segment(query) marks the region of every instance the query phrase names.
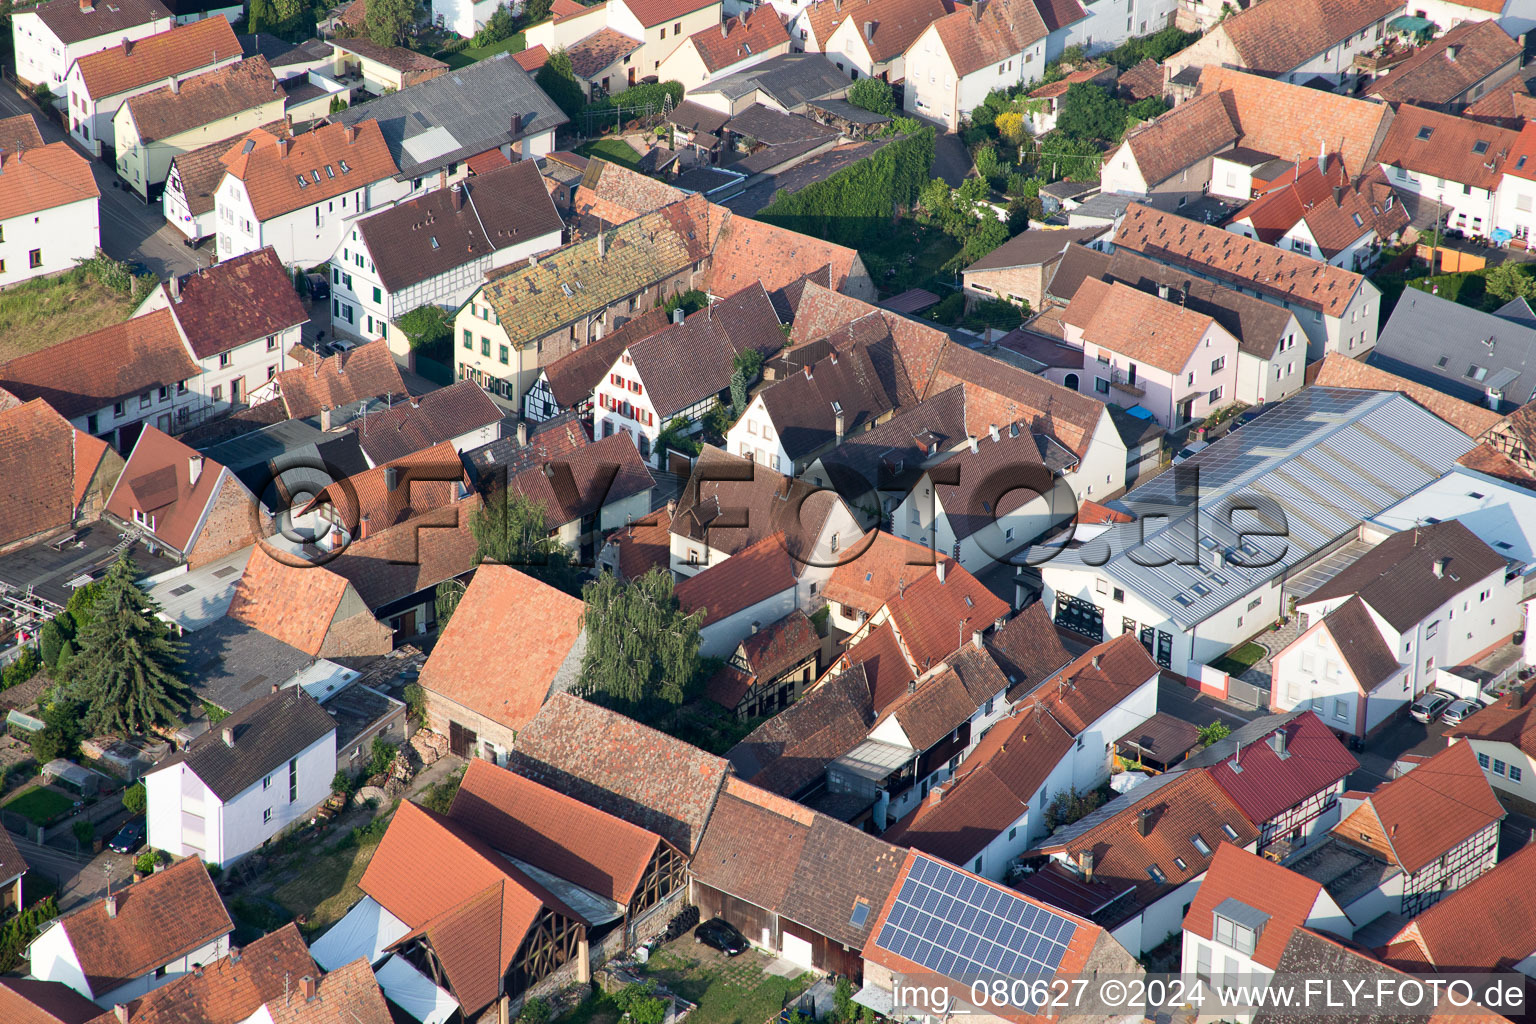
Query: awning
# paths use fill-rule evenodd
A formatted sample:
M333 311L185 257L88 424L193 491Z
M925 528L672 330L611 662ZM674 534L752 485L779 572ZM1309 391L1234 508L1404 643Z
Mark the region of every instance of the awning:
M1391 31L1405 33L1422 33L1433 29L1435 24L1431 19L1406 15L1400 15L1388 21L1387 28Z
M396 954L389 958L375 973L376 980L388 999L422 1024L440 1024L458 1011L458 1003L449 993L439 988L435 984Z
M386 949L411 931L408 926L386 910L370 897L366 896L345 916L311 944L310 951L316 962L327 971L332 971L359 958L366 959L370 965L377 963L385 954Z
M892 990L879 988L872 985L865 985L857 992L853 994L852 1001L857 1004L871 1009L883 1016L889 1016L895 1008L894 997Z

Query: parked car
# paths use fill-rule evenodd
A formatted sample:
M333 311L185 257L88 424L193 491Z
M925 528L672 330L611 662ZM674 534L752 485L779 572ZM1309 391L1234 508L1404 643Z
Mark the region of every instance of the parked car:
M1172 460L1172 465L1178 465L1194 456L1206 448L1210 446L1210 442L1202 441L1192 442L1175 454Z
M1430 724L1437 720L1454 699L1453 695L1440 691L1429 691L1424 694L1410 706L1410 715L1416 720L1425 724Z
M125 824L109 842L109 848L113 851L120 854L133 854L144 845L146 837L146 825L144 819L134 819Z
M721 918L716 917L699 925L695 931L696 942L705 944L730 956L738 955L749 948L747 940L736 928Z
M1458 724L1486 706L1480 701L1468 698L1461 698L1453 701L1444 711L1442 717L1443 721L1450 724Z
M305 275L310 298L316 302L326 302L330 296L330 284L325 275L316 273Z

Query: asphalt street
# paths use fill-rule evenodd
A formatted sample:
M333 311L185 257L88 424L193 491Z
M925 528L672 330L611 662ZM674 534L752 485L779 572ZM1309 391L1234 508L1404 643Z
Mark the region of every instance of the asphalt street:
M135 261L162 278L189 273L197 269L199 256L205 266L211 261L211 251L194 251L183 244L181 235L166 223L157 204L147 205L123 185L109 165L91 157L92 171L100 191L99 213L102 248L115 259ZM70 139L57 122L43 115L37 106L19 96L11 88L0 88L0 116L34 114L45 142L67 141L85 156L84 151Z

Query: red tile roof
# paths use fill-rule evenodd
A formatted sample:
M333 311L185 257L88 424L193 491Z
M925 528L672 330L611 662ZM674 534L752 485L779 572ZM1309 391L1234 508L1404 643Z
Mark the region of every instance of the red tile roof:
M276 103L280 112L284 97L265 56L259 55L192 76L131 97L125 101L142 144L177 136L267 104Z
M770 292L783 288L808 274L830 266L834 289L843 287L856 267L859 254L853 249L732 213L720 206L711 206L710 214L715 223L724 222L714 246L709 275L709 290L716 295L731 295L756 282Z
M604 508L638 495L644 495L656 486L655 480L639 454L632 436L625 430L517 472L510 480L511 489L543 508L545 521L551 531L596 515Z
M429 72L443 73L450 67L446 63L419 52L404 47L379 45L366 38L333 38L330 43L339 51L352 53L364 59L373 61L393 70L410 73Z
M228 20L210 18L180 26L134 41L124 40L118 45L80 57L76 62L88 95L98 103L104 99L174 77L184 75L241 57L242 50Z
M252 207L258 219L264 221L394 176L397 169L376 121L366 120L352 126L329 124L290 139L279 139L263 129L255 129L233 144L221 159L228 173L244 183Z
M1527 845L1467 885L1451 893L1408 923L1387 945L1382 955L1384 962L1415 973L1428 969L1438 972L1502 972L1516 969L1516 965L1530 955L1536 930L1536 887L1527 883L1536 867L1536 846Z
M87 480L99 463L102 452L82 451L75 429L43 400L35 400L0 410L0 478L12 482L0 495L0 547L45 531L70 525L84 487L76 483L84 470ZM63 473L63 467L73 467L73 473ZM100 444L88 435L78 436Z
M385 340L380 339L322 359L314 357L308 348L296 347L291 354L300 367L276 374L279 395L290 418L303 418L319 415L322 410L335 408L365 399L406 394L406 388Z
M719 0L617 0L623 3L646 28L663 24L691 13L714 5Z
M275 250L269 246L254 252L234 257L179 279L179 295L169 305L197 358L206 359L246 343L263 339L308 322L309 316Z
M735 709L755 682L770 682L785 672L815 657L821 646L821 640L809 618L797 609L783 618L760 629L741 642L746 668L739 668L732 662L728 662L707 681L706 692L710 699L728 709Z
M646 869L664 841L658 835L510 771L479 759L472 761L452 802L448 817L481 838L493 848L516 856L519 860L626 906L636 893Z
M0 977L0 1016L10 1024L86 1024L100 1015L100 1008L61 982L46 982L28 978Z
M210 505L226 487L236 501L243 497L248 505L251 537L254 541L259 525L257 504L241 482L222 466L152 426L145 425L106 504L106 510L126 523L137 522L136 512L153 517L152 535L185 556L205 521ZM191 476L194 462L200 466L195 483Z
M609 542L618 545L618 573L626 580L632 580L653 569L669 570L670 562L671 519L666 509L662 508L635 520L630 524L609 535Z
M1385 837L1392 859L1406 872L1412 874L1485 828L1503 819L1505 812L1492 791L1469 743L1455 743L1405 774L1378 787L1351 815L1334 828L1335 835L1354 843L1359 830L1355 819L1376 821L1376 830Z
M981 0L968 6L963 6L932 23L957 74L962 77L1020 54L1033 43L1047 36L1050 31L1033 0Z
M542 68L549 58L550 54L545 44L538 44L513 55L513 59L528 72L533 73ZM478 169L473 167L473 162L475 158L471 158L471 169L479 173Z
M920 672L927 670L970 642L972 633L986 630L1011 612L1008 603L994 595L964 568L957 567L941 580L937 572L922 577L888 601L891 619L910 658Z
M25 401L41 397L67 418L80 418L161 386L171 386L197 376L200 371L187 352L168 310L157 310L0 364L0 386Z
M605 25L595 32L570 45L567 49L573 75L582 79L590 79L642 46L642 42Z
M1257 4L1226 17L1216 29L1226 35L1237 55L1239 65L1253 71L1277 76L1298 69L1308 62L1347 41L1349 37L1396 13L1401 7L1393 0L1295 0L1273 9Z
M1366 280L1361 275L1233 233L1132 202L1115 234L1114 243L1163 262L1195 269L1204 275L1255 290L1275 300L1283 300L1338 318Z
M1408 225L1410 215L1396 197L1379 166L1353 183L1338 157L1332 156L1321 169L1315 156L1304 161L1294 175L1286 174L1285 183L1264 194L1233 215L1228 223L1249 222L1259 240L1275 245L1298 224L1304 224L1325 258L1331 259L1369 233L1384 241L1391 238ZM1385 206L1390 197L1390 210Z
M728 752L729 761L739 776L751 780L755 785L782 796L794 797L822 778L826 765L845 754L865 739L874 718L869 685L862 666L853 666L836 675L825 676L817 685L784 711L768 719Z
M305 513L329 506L345 529L357 540L363 532L371 534L399 524L415 516L454 504L459 498L459 487L463 474L457 454L448 441L430 448L343 478L321 490L304 509ZM390 476L395 475L396 485L390 490Z
M1216 850L1206 876L1200 883L1183 924L1184 930L1207 940L1212 940L1214 927L1213 912L1224 900L1233 899L1268 915L1251 959L1274 971L1293 931L1306 923L1323 888L1320 883L1228 843L1222 843Z
M1220 95L1213 92L1202 94L1157 117L1149 123L1130 130L1125 139L1143 179L1149 187L1158 185L1177 173L1234 144L1241 134Z
M1230 756L1209 769L1212 777L1255 824L1262 824L1320 792L1327 790L1358 768L1359 763L1332 731L1312 711L1306 711L1264 736L1244 745ZM1286 756L1282 759L1272 745L1282 731L1285 737ZM1241 772L1234 772L1233 764L1241 766Z
M509 766L521 774L661 835L685 854L694 851L728 769L727 761L569 694L555 694L520 734Z
M99 190L92 175L89 162L63 141L24 150L6 150L0 154L0 171L6 186L0 190L0 220L5 220L99 197Z
M776 10L770 7L753 8L738 16L726 18L720 26L708 28L689 36L707 70L713 73L790 42L784 24Z
M39 129L35 115L30 113L0 118L0 149L11 151L43 147L45 143Z
M280 561L266 550L265 544L257 544L252 551L227 613L228 617L267 634L311 655L318 656L349 584L347 579L322 566L310 566L290 557L288 561Z
M444 697L513 730L521 730L540 710L581 638L585 603L505 565L484 564L480 566L421 673L419 683L426 692ZM501 662L502 671L486 673L487 657Z
M516 951L546 905L545 895L519 869L459 823L407 801L400 806L357 886L413 930L404 940L425 934L442 964L452 992L468 1014L475 1014L497 998L501 977L513 962Z
M371 967L366 960L359 958L328 973L319 979L314 998L307 999L290 991L279 997L271 998L266 1005L274 1024L392 1024L394 1018Z
M1455 101L1478 83L1487 81L1504 65L1509 64L1510 77L1518 79L1514 62L1522 50L1496 20L1464 21L1420 49L1386 76L1371 83L1368 94L1392 104L1405 102L1437 106ZM1492 92L1501 86L1493 83Z
M978 437L988 433L990 426L1019 422L1033 433L1047 435L1080 456L1086 455L1105 416L1105 404L982 352L951 344L944 347L925 394L935 394L957 385L965 385L967 432Z
M1199 877L1208 867L1214 851L1229 841L1243 847L1256 841L1258 830L1206 771L1196 769L1178 773L1162 786L1141 785L1095 813L1085 826L1044 840L1038 848L1044 853L1064 852L1075 865L1082 853L1092 853L1095 878L1136 888L1139 903L1145 907L1171 889ZM1141 810L1150 810L1148 835L1139 834ZM1201 854L1191 838L1198 835L1213 853ZM1222 826L1230 827L1237 836L1236 841L1228 838ZM1164 879L1159 881L1148 872L1155 866Z
M1529 696L1536 696L1536 686L1527 685L1525 689L1513 691L1449 729L1445 733L1448 739L1474 739L1511 744L1536 757L1536 705L1529 700Z
M783 533L776 533L703 570L678 584L674 593L683 611L688 614L703 613L701 627L707 627L795 587L797 565L788 548Z
M1047 609L1042 602L1036 602L1016 614L999 630L994 630L986 639L986 648L1010 682L1010 699L1015 699L1046 680L1074 659L1063 644Z
M1499 413L1451 396L1339 353L1329 353L1309 376L1308 383L1323 387L1332 387L1400 392L1453 426L1472 437L1480 436L1500 421Z
M109 915L105 897L59 918L54 926L63 928L93 994L101 996L232 933L234 927L200 858L192 857L115 892L116 916Z
M846 608L872 614L905 584L909 584L932 571L935 556L932 550L884 531L872 530L848 549L860 554L836 566L822 590L827 600L841 604ZM946 554L936 557L945 562L950 572L959 567Z
M128 1003L131 1024L240 1024L256 1014L265 1003L281 1003L286 995L299 993L299 979L305 976L318 977L321 973L310 956L307 945L292 922L242 948ZM115 1022L117 1018L109 1011L102 1019Z
M794 881L794 866L798 864L814 818L813 810L731 779L717 802L689 870L698 882L769 911L777 911Z
M824 50L833 33L844 20L853 18L857 32L863 36L866 23L872 23L873 37L864 43L876 62L886 61L906 51L932 22L955 10L955 5L943 0L819 0L807 8L803 16L808 19L817 41Z
M484 427L499 423L505 415L476 381L464 379L356 421L350 428L356 432L360 444L372 463L378 465L421 451Z
M1519 142L1520 134L1511 130L1404 103L1400 105L1377 155L1381 163L1487 190L1496 190L1506 167L1518 162L1518 156L1511 156Z
M907 660L892 624L887 622L873 630L857 643L850 647L847 654L849 666L862 666L869 686L872 705L876 713L883 713L887 707L907 690L907 686L917 675Z

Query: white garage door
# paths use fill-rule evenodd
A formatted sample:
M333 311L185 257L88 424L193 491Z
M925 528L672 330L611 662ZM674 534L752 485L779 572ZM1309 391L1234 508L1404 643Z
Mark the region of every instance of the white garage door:
M809 969L813 967L813 960L812 947L810 942L795 936L786 931L782 931L782 958L795 964Z

